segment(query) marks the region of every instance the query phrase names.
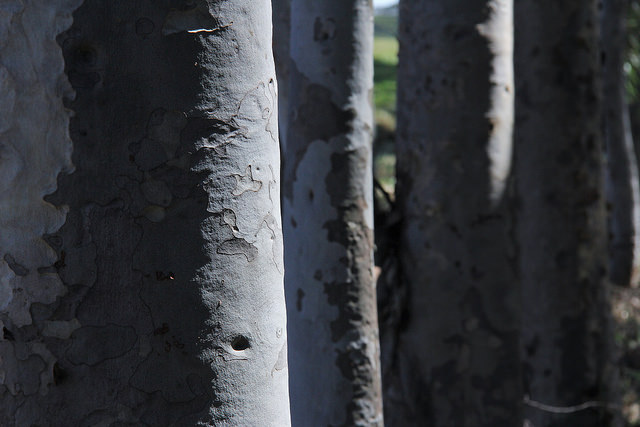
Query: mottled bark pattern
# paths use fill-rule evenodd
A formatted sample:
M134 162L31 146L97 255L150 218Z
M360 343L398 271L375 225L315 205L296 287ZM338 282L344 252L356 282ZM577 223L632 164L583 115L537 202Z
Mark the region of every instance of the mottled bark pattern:
M398 79L397 202L403 218L399 249L402 285L407 289L408 299L391 360L384 360L385 420L387 426L479 426L521 426L518 320L518 289L514 269L515 254L510 234L512 225L506 202L505 188L511 160L513 107L512 43L512 1L405 0L400 3L400 58Z
M291 85L289 95L289 123L284 166L284 215L287 269L285 279L288 304L289 330L292 344L290 348L292 415L294 426L381 426L382 418L377 317L373 276L373 220L371 164L372 118L371 96L372 74L373 11L370 0L338 0L334 1L294 0L291 5Z
M604 139L607 162L606 187L609 216L609 277L612 283L623 286L629 286L632 281L637 281L640 264L640 235L637 231L640 226L640 197L638 167L634 150L628 109L626 103L626 95L625 80L623 68L626 43L626 31L625 27L627 0L602 0L603 7L601 14L601 54L603 74L603 106Z
M532 400L555 406L572 406L588 401L605 401L609 398L607 381L609 345L608 309L605 286L607 251L600 111L598 23L596 1L518 0L515 13L515 69L517 92L515 140L517 181L519 194L518 229L523 297L523 354L525 392ZM563 415L528 406L525 416L533 426L558 427L563 426L602 427L610 425L607 412L601 406Z
M43 277L57 277L64 289L56 298L25 296L31 318L16 322L3 310L4 339L0 342L4 374L0 407L1 426L176 425L289 426L286 332L279 195L279 163L274 65L271 54L271 6L268 0L205 1L159 0L123 1L87 0L74 14L74 26L54 40L65 27L58 25L45 46L60 59L35 64L39 79L48 79L53 68L62 70L62 47L67 76L77 95L66 105L76 113L71 121L74 173L59 177L57 191L46 199L53 204L69 206L65 224L59 230L39 229L49 247L57 252L57 261L36 266ZM48 4L73 2L17 1L29 6L11 19L30 31L40 30L46 22L29 20L28 8L40 8L55 16ZM48 104L36 103L20 119L35 126ZM17 272L24 263L17 252L6 258ZM10 50L13 60L27 56ZM38 286L50 286L43 278ZM39 171L35 163L28 172ZM29 93L23 89L17 100Z

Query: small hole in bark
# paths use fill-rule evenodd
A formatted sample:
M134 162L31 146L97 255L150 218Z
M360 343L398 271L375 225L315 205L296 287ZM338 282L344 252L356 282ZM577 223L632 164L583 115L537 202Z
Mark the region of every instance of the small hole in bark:
M57 362L53 364L53 373L54 385L58 385L64 381L68 376L68 374L65 370L61 368Z
M241 335L234 338L231 343L232 348L237 351L241 351L245 350L250 347L250 344L248 339L244 336Z
M3 327L3 338L6 340L11 341L15 341L15 338L12 332L10 331L5 327Z

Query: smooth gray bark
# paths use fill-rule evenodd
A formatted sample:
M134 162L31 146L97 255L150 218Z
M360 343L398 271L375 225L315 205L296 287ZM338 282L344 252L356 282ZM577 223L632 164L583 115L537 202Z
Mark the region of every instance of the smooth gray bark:
M377 316L373 275L372 118L371 94L373 83L373 12L370 0L293 0L291 4L291 83L289 95L289 124L283 173L284 190L285 278L289 317L292 420L295 426L382 426L382 413Z
M271 5L268 0L128 1L87 0L75 11L73 27L55 39L70 24L69 13L81 2L30 0L0 3L0 54L2 81L15 95L15 105L0 104L10 119L2 125L2 176L14 174L11 190L2 193L2 285L12 284L14 299L4 297L0 319L3 323L0 424L4 426L164 425L289 426L288 386L279 185L279 162L275 77L271 48ZM71 170L68 116L62 105L64 81L62 53L75 97L66 104L75 113L70 125L75 173L56 178L60 170Z
M595 1L517 0L515 15L515 70L517 93L515 138L517 187L519 196L518 231L523 301L523 361L525 393L535 402L558 407L568 407L594 401L605 402L611 397L610 333L606 287L607 242L601 130L601 96L599 78L598 18ZM555 413L528 404L525 416L533 426L558 427L562 426L601 427L611 425L611 413L600 405L564 414Z
M625 58L626 36L626 18L627 0L604 0L601 18L601 40L603 80L603 106L604 140L607 159L606 189L609 214L609 278L612 283L623 286L629 286L632 281L637 281L638 269L640 265L640 235L637 231L640 226L640 184L637 163L634 150L628 108L626 104L626 92L623 66Z
M512 2L508 0L469 2L465 0L405 0L400 2L397 151L397 202L403 218L399 247L400 279L407 295L404 320L399 326L391 361L384 361L385 420L387 426L522 426L522 415L518 325L519 297L514 268L515 254L511 237L512 221L506 206L506 186L511 161L514 88L512 62Z

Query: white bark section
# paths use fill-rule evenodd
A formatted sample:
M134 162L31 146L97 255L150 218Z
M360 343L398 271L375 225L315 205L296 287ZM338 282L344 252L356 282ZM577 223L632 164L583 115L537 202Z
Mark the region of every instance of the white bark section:
M70 113L64 108L62 98L74 96L64 73L64 63L61 50L56 41L56 36L72 24L71 13L81 4L81 0L4 0L0 5L0 326L10 329L32 324L30 309L33 303L50 303L67 291L57 274L48 269L57 259L56 252L43 240L44 235L57 231L65 222L66 208L53 206L42 199L56 190L58 173L72 171L71 155L72 146L68 130ZM11 394L46 394L48 385L52 382L53 357L43 343L15 343L8 339L5 331L5 340L0 343L0 383L5 384ZM14 378L24 369L33 369L32 381L27 383ZM36 355L25 360L24 354Z
M490 197L493 203L499 202L504 192L511 167L513 142L514 100L513 47L513 1L501 0L494 0L487 5L491 10L489 21L478 26L479 32L489 40L490 51L493 55L491 81L492 85L491 94L491 109L487 115L493 127L487 149L490 162Z

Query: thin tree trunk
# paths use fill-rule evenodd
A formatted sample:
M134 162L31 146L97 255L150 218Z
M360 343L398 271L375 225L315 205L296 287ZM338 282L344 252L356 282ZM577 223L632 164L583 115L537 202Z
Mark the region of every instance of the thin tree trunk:
M285 276L291 342L290 355L292 414L294 426L382 426L382 414L377 316L373 275L372 124L371 94L373 82L372 75L373 12L370 0L294 0L291 5L291 85L289 95L289 128L284 166L284 213L287 271Z
M510 235L511 219L505 205L505 189L511 161L513 113L512 32L512 2L508 0L469 2L465 0L401 0L399 32L400 44L397 150L398 185L396 194L403 221L399 253L402 279L408 293L405 320L399 331L390 372L384 372L386 420L387 426L521 426L518 315L518 289L514 268L515 255Z
M637 231L640 224L640 203L638 166L636 161L625 94L626 92L623 67L626 42L626 0L604 0L601 19L602 27L601 43L603 67L604 140L607 157L606 189L609 208L609 277L612 283L623 286L627 286L636 279L640 265L640 235Z
M560 407L571 407L587 402L606 402L611 397L610 382L608 298L606 293L607 259L606 220L602 152L599 70L598 19L595 1L518 0L516 4L516 125L516 176L519 196L518 227L523 299L523 355L525 392L533 402ZM562 426L601 427L611 425L611 414L602 403L598 403L582 410L557 413L533 404L527 405L526 418L534 426L558 427Z
M286 336L279 195L279 162L274 64L271 53L271 3L265 0L198 0L176 8L176 2L167 0L119 1L87 0L74 14L74 25L60 37L68 77L77 95L68 105L76 114L70 123L75 173L59 177L57 191L43 202L43 195L54 191L58 170L70 167L66 120L56 83L63 80L61 53L54 36L69 25L70 1L21 1L23 8L0 6L3 19L10 12L9 36L0 38L3 47L0 60L16 67L8 72L15 81L31 76L17 88L13 124L22 134L1 137L4 144L12 143L28 168L17 174L16 191L2 194L3 206L21 206L21 193L33 198L15 220L6 208L1 211L2 237L14 246L1 245L3 284L12 283L14 298L0 313L6 333L0 344L3 378L0 424L8 426L161 425L289 426ZM54 206L66 206L67 215L54 216ZM45 86L47 95L31 96ZM42 119L46 112L60 120ZM55 150L42 142L55 141Z

